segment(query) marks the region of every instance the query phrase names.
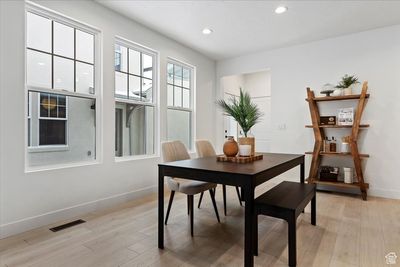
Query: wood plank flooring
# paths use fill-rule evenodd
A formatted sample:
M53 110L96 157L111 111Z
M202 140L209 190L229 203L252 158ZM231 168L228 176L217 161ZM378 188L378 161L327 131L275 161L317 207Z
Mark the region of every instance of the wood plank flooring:
M155 194L139 200L123 204L108 210L89 214L80 217L88 222L56 233L50 232L49 228L65 222L61 222L0 240L0 267L25 266L121 266L125 267L158 266L243 266L243 220L244 208L239 206L234 187L228 187L228 215L223 217L222 189L220 185L217 189L217 201L222 223L217 222L208 194L205 195L201 209L195 209L194 237L190 237L189 220L187 215L185 195L177 194L172 207L168 226L165 227L165 250L157 249L157 200ZM310 207L298 218L298 266L348 266L373 267L386 266L385 255L393 251L399 256L397 265L390 266L400 266L400 201L370 197L366 203L359 197L318 192L317 197L317 227L310 225ZM255 258L255 266L287 266L287 227L284 221L264 216L259 216L259 256ZM257 195L272 187L274 183L266 183L264 187L257 188ZM166 204L170 194L166 192ZM199 196L195 196L196 204Z

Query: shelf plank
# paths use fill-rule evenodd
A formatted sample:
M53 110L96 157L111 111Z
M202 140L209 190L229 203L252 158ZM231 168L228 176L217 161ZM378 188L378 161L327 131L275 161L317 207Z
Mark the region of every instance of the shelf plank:
M361 187L360 183L354 183L348 184L341 181L333 182L327 181L323 181L314 178L313 182L317 184L325 185L330 186L340 187L347 188L355 188L359 189ZM365 187L368 188L369 188L369 184L368 183L364 183ZM309 181L309 178L306 180Z
M313 100L319 102L328 101L332 101L349 100L356 100L361 98L361 94L358 94L354 95L338 96L320 97L314 97ZM369 98L370 95L368 94L366 94L366 98ZM308 101L308 99L305 100Z
M320 152L320 155L325 156L351 156L353 155L349 152L347 153L337 152ZM360 154L358 155L362 158L369 158L369 154ZM313 155L312 154L314 153L312 152L305 152L305 154Z
M319 128L351 128L354 126L352 125L319 125ZM367 128L371 126L368 124L360 124L359 128ZM304 127L309 128L313 128L313 125L307 125Z

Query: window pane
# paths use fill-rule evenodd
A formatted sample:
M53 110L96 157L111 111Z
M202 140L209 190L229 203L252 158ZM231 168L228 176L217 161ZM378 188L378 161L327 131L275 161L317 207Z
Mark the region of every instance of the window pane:
M125 47L119 45L115 45L115 70L125 72L127 72L127 67L128 53L128 49Z
M183 87L190 88L190 70L186 68L183 68Z
M136 155L145 155L154 154L154 107L116 102L115 137L115 155L118 157Z
M117 72L115 72L115 96L117 97L126 98L128 97L127 92L128 94L128 75L123 73Z
M186 89L184 89L182 90L183 94L182 92L183 98L183 107L186 108L190 108L190 90Z
M94 63L94 36L85 32L78 30L76 30L76 59L90 63Z
M178 87L174 87L174 106L178 107L182 107L182 88Z
M37 115L39 106L41 107L39 99L44 99L49 94L42 94L30 91L32 107L32 116L30 120L31 127L29 139L31 142L28 152L28 165L33 166L59 164L87 161L95 160L95 140L96 135L95 120L95 100L77 97L63 96L56 94L51 94L51 98L57 99L58 109L58 118L47 118L39 119ZM62 104L67 104L66 111L68 120L62 118L61 110ZM40 148L40 153L34 149L40 146L45 146ZM47 103L52 103L49 99ZM60 148L60 145L65 146Z
M51 88L51 56L46 54L30 50L27 50L27 84L31 86L35 86L47 88Z
M73 60L65 59L60 57L54 56L54 89L61 89L63 90L74 91L74 62Z
M71 27L55 22L54 23L54 32L53 30L54 38L54 54L65 56L65 57L74 58L74 29Z
M94 94L95 92L94 87L94 83L93 78L94 80L94 75L93 70L94 72L94 66L92 65L79 62L76 62L76 92L81 93L90 94Z
M173 67L174 65L170 63L168 63L167 66L167 82L171 84L173 84Z
M167 85L167 105L169 106L173 106L173 86L171 85Z
M27 47L36 49L48 52L51 52L51 20L38 15L32 14L34 13L27 12Z
M140 52L130 49L129 50L129 73L134 74L140 76L141 74L140 56Z
M142 78L142 101L148 102L152 102L153 94L153 89L152 80L148 79L146 79Z
M182 86L182 67L177 65L174 65L174 85L181 86Z
M142 72L143 77L151 79L154 77L152 77L153 69L153 57L145 54L142 54Z
M56 95L50 94L50 99L49 104L48 108L49 106L50 117L55 118L57 118L58 113L57 110L57 97Z
M191 112L178 110L168 109L167 112L167 122L168 126L167 131L168 137L167 135L168 140L180 140L185 144L188 149L191 149Z
M42 93L40 95L40 117L49 117L50 104L49 95L50 94L46 94Z
M39 131L40 132L39 139L39 145L66 145L66 121L64 120L58 120L40 119L39 122L40 122Z
M140 86L141 81L140 77L129 75L129 98L140 101L141 100L140 95Z

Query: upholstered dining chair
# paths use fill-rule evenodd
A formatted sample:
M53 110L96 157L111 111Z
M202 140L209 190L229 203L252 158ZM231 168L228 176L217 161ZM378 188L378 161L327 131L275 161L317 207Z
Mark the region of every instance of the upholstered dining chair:
M175 192L179 192L187 195L188 213L190 216L190 224L191 234L193 237L193 233L194 195L201 193L208 190L214 207L215 212L218 222L220 221L215 199L215 190L217 184L199 181L185 179L173 177L166 177L167 183L171 191L169 202L166 215L165 224L167 224L172 204L174 198ZM168 142L162 142L162 151L163 161L167 162L190 159L190 156L184 144L180 141L172 141Z
M196 143L196 148L198 156L199 157L215 157L216 153L211 143L207 140L197 140ZM224 208L224 213L226 217L226 185L222 185L223 196ZM239 187L236 187L236 190L238 197L240 205L242 206L241 196L239 191ZM203 195L203 193L201 193L198 205L198 208L200 208L201 203Z

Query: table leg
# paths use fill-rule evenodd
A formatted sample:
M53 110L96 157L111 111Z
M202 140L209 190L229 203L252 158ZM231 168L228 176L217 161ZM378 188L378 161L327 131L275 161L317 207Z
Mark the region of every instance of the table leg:
M305 182L305 165L304 160L300 165L300 182L303 183Z
M251 186L247 186L242 192L244 192L243 198L245 202L245 229L244 260L244 267L253 267L254 265L253 247L254 215L254 190Z
M164 247L164 222L163 224L164 218L164 179L163 168L159 167L158 188L158 248L163 249Z

